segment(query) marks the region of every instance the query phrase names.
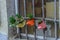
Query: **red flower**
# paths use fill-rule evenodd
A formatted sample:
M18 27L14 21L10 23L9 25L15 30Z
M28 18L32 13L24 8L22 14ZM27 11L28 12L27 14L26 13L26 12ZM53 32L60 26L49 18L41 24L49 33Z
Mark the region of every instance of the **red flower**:
M32 27L30 26L34 26L35 22L34 24L34 19L29 19L31 20L27 20L27 24L26 22L27 26Z
M43 21L39 24L38 25L38 29L45 29L46 27L46 25L44 21Z

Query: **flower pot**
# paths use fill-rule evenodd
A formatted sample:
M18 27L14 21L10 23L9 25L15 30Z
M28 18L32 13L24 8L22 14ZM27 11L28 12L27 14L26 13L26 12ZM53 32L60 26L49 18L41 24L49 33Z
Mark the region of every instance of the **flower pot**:
M38 29L46 29L47 28L45 23L46 22L42 21L38 24Z
M26 23L25 19L24 21L16 25L16 27L21 28L23 28L25 25L25 21Z
M28 24L26 25L30 27L34 26L35 22L34 21L36 20L32 19L28 19L30 20L27 20L26 24Z

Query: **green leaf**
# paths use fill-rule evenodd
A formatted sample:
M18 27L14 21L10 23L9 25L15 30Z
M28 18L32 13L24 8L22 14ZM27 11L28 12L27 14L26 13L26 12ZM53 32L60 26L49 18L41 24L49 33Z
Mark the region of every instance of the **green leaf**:
M39 20L38 21L39 24L43 22L42 21L41 19Z
M10 23L13 24L17 21L15 19L12 15L9 19Z
M22 16L18 14L16 14L16 17L21 18L22 18Z
M31 19L33 18L33 16L30 12L27 16L28 17Z

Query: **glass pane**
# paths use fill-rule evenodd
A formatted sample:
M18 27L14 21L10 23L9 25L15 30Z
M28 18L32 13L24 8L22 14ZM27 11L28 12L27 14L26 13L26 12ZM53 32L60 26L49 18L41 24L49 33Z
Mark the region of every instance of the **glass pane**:
M42 15L42 0L35 0L35 4L34 2L35 8L35 16L37 17L41 17Z
M24 0L18 0L18 10L20 15L24 16Z
M46 18L54 18L54 0L46 0Z
M55 26L53 21L46 21L47 26L46 37L55 37Z
M56 9L57 7L57 14L56 15L58 20L59 18L59 0L57 0L57 4Z
M34 34L34 27L28 27L28 34Z
M42 17L43 13L42 12L42 0L35 0L35 4L34 2L35 6L35 16L38 17ZM46 4L46 0L44 0L44 16L46 16L46 6L45 8Z
M26 10L27 14L30 13L32 13L32 0L26 0Z
M57 27L58 31L58 38L60 38L60 31L59 22L57 22L57 25L58 29Z

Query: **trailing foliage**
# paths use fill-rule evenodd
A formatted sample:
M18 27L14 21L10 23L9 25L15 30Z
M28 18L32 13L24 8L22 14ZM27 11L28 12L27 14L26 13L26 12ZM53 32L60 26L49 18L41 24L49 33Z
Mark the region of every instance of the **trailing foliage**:
M10 23L13 24L17 21L15 19L12 15L9 19Z

